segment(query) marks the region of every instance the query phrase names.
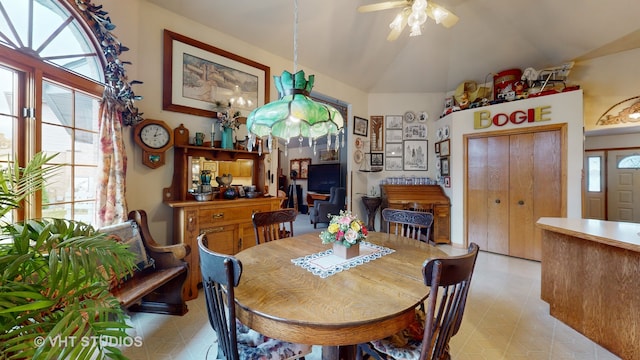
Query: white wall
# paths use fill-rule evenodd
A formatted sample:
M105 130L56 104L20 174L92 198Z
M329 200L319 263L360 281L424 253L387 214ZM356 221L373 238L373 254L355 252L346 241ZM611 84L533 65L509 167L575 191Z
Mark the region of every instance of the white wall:
M123 44L132 50L121 55L121 60L131 61L132 65L126 66L128 79L144 81L143 85L137 85L133 88L137 95L143 96L144 100L136 103L145 118L163 120L174 128L183 123L193 134L198 131L209 133L212 119L162 110L162 71L163 29L167 29L261 63L270 67L271 75L280 75L283 70L292 70L293 62L287 59L242 42L227 34L221 33L204 25L188 20L149 3L145 0L103 0L102 4L116 27L113 32ZM172 210L162 202L162 189L170 186L173 172L173 150L166 152L166 165L154 170L148 168L141 163L142 150L134 144L132 137L133 128L126 128L124 132L128 158L127 185L127 201L129 209L143 209L147 212L153 237L161 244L172 243L171 236L173 229ZM305 71L307 75L314 74L316 79L314 91L350 104L354 112L367 114L367 94L328 76L298 64L298 68ZM277 92L273 84L270 93L270 100L277 99ZM275 161L271 161L271 170L276 173ZM350 127L346 131L351 133L352 121L348 121Z
M442 119L443 124L448 124L451 130L450 157L451 188L444 189L451 200L451 242L458 245L464 244L465 229L464 210L464 170L463 135L469 134L554 124L567 123L567 167L566 171L567 177L567 218L581 218L581 186L583 147L583 110L582 91L578 90L570 92L516 101L469 110L456 112ZM500 113L510 114L514 111L535 108L542 106L551 106L550 120L532 124L515 125L510 123L501 127L492 126L485 129L474 129L474 111L489 111L493 115Z

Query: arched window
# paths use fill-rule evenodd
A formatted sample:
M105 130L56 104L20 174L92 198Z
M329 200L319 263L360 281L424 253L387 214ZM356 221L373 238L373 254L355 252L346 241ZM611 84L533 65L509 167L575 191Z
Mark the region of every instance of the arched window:
M54 163L64 164L63 168L38 196L6 220L14 221L37 217L60 217L96 224L96 190L98 186L98 134L99 108L106 86L116 90L117 99L126 110L123 115L124 123L128 125L140 120L136 108L132 106L134 95L124 73L123 65L116 57L126 49L108 32L113 28L105 12L87 0L0 0L0 100L0 166L9 166L14 160L24 165L36 152L58 153Z
M627 156L621 159L618 163L618 168L621 169L640 169L640 155L636 154L628 156Z

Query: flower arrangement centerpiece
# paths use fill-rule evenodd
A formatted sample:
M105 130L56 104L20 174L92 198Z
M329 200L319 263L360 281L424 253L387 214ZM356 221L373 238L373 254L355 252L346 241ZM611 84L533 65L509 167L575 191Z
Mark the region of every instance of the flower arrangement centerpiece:
M333 243L334 254L343 257L348 258L359 255L359 242L367 238L368 231L364 223L349 211L341 210L338 215L330 215L331 218L327 230L323 231L319 236L323 244Z
M241 114L239 111L235 111L231 116L231 112L229 110L222 112L216 112L216 116L215 118L220 125L222 133L221 138L222 144L222 148L227 149L233 149L234 146L233 141L233 130L238 129L240 126L239 118ZM213 134L212 137L213 140Z

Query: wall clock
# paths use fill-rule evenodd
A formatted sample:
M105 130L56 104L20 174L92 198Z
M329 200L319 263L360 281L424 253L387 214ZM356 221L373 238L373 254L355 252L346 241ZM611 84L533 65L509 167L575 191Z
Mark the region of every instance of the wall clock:
M158 120L147 119L136 125L134 132L134 140L143 149L142 160L143 164L153 169L157 168L165 164L165 153L173 144L174 136L173 131L165 122Z

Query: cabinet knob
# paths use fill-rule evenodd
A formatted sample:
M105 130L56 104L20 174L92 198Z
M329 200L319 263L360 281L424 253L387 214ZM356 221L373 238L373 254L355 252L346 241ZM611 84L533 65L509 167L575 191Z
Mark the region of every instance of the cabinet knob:
M217 214L213 214L212 217L214 219L223 219L224 217L224 213L215 213Z
M518 205L524 205L524 201L523 200L519 200L518 203Z
M500 204L501 202L501 200L500 199L496 199L495 202L496 204Z

